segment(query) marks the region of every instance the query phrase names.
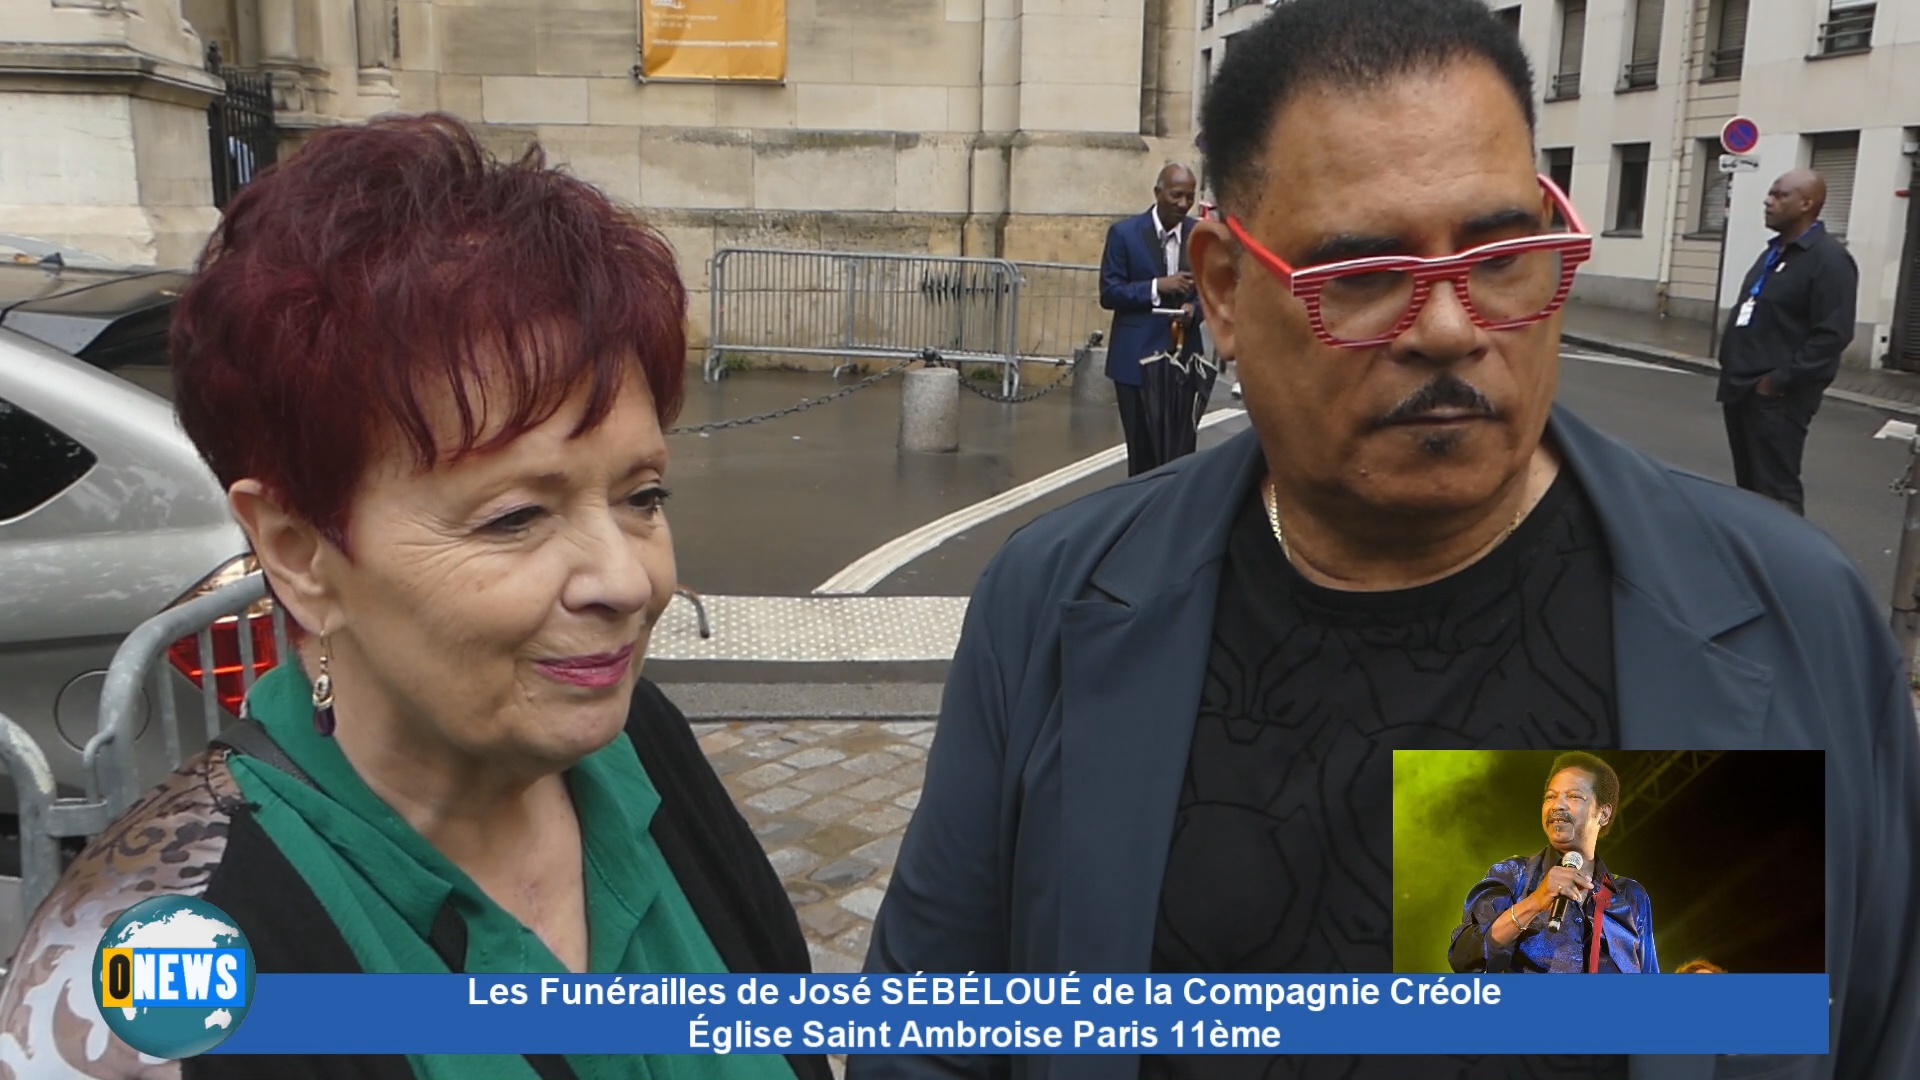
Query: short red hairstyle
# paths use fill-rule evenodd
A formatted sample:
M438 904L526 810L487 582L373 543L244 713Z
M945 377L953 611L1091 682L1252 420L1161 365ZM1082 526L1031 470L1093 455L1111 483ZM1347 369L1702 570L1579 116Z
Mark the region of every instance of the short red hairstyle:
M344 549L351 498L375 455L394 443L409 448L420 467L501 445L548 419L582 387L590 397L582 431L603 420L626 378L644 376L663 428L677 415L684 391L686 294L671 249L659 235L586 182L548 167L537 145L513 162L496 161L454 117L436 113L328 130L234 195L200 260L197 277L175 307L170 338L176 402L182 424L223 486L250 476ZM461 419L457 439L435 438L429 412L449 395Z

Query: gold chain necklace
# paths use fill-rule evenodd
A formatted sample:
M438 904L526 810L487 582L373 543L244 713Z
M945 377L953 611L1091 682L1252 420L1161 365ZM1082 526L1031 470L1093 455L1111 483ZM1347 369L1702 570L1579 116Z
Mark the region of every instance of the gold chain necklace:
M1283 555L1291 564L1294 560L1284 534L1278 512L1276 489L1270 477L1262 483L1264 503L1272 532L1282 551ZM1511 522L1493 543L1482 549L1482 553L1497 547L1508 539L1518 528L1525 518L1529 507L1523 502L1522 507Z

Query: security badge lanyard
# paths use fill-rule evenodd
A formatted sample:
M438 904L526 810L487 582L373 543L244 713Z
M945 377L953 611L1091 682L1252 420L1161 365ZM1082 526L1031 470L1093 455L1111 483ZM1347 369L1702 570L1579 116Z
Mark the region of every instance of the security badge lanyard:
M1755 311L1757 301L1769 275L1785 268L1783 260L1786 244L1783 236L1770 244L1766 262L1738 311L1735 323L1735 327L1745 327L1750 324ZM1808 231L1823 228L1823 223L1817 222Z
M1770 245L1765 265L1749 291L1748 296L1743 302L1738 310L1735 327L1747 327L1751 322L1757 302L1768 276L1776 270L1784 268L1782 258L1785 246L1784 241Z

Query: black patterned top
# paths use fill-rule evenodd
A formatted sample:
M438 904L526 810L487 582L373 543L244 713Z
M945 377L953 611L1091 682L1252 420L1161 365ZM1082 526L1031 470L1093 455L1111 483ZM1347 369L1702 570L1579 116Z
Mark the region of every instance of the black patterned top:
M1520 527L1489 555L1454 576L1416 588L1378 593L1343 592L1311 584L1282 556L1257 490L1249 493L1234 525L1222 574L1212 646L1166 869L1152 955L1155 972L1289 973L1384 972L1392 969L1392 751L1396 749L1536 749L1617 747L1611 615L1611 565L1598 519L1576 480L1564 470ZM1142 1077L1624 1076L1621 1059L1200 1058L1145 1059Z

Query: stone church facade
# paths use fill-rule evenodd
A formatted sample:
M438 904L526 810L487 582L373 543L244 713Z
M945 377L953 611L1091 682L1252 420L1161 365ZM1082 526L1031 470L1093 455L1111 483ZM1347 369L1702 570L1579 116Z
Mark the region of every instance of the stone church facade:
M921 252L1094 263L1108 222L1146 207L1160 165L1192 156L1195 5L1178 0L787 0L787 74L780 84L658 82L639 77L641 0L0 0L0 228L164 263L183 263L213 223L204 107L222 84L201 63L210 42L228 65L269 75L283 155L316 130L389 112L443 110L469 120L503 154L537 139L553 159L642 211L673 240L703 315L706 260L726 245Z

